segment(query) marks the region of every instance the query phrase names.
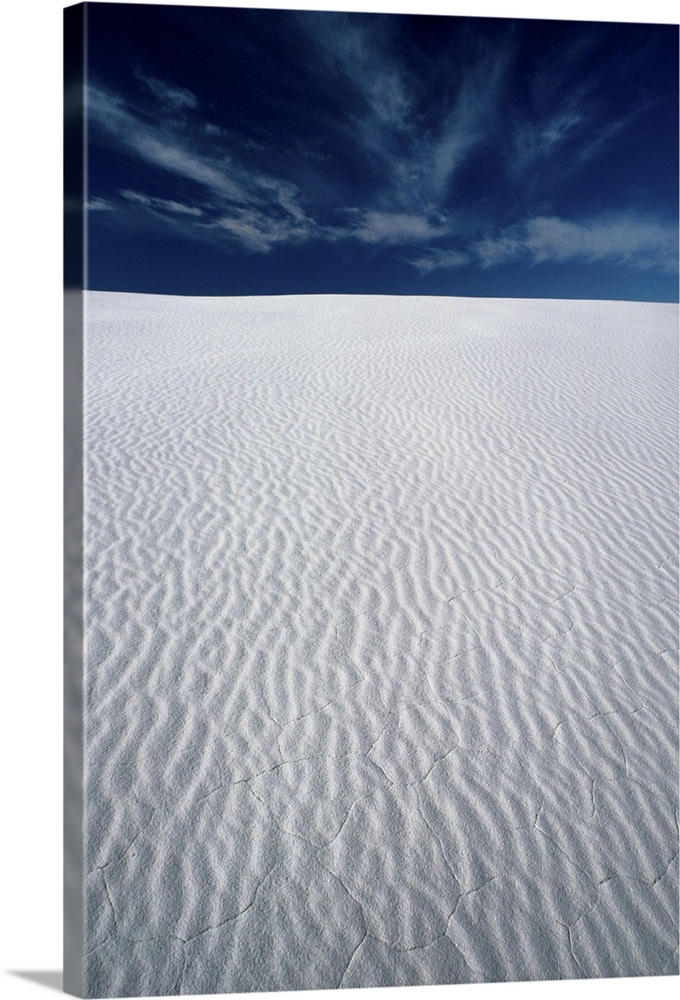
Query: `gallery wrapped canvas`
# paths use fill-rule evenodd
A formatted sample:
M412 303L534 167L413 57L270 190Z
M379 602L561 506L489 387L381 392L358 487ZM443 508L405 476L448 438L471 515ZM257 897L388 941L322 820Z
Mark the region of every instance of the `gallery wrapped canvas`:
M678 970L678 788L677 26L123 4L85 4L66 9L67 466L65 987L77 996L112 997L674 975Z

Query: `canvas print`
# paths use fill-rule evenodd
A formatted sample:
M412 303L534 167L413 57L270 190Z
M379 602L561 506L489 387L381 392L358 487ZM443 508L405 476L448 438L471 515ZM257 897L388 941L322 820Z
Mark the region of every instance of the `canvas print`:
M66 960L67 987L90 998L670 975L678 973L678 27L662 25L96 3L66 11L82 25L84 150L82 693L82 811L75 820L77 936Z

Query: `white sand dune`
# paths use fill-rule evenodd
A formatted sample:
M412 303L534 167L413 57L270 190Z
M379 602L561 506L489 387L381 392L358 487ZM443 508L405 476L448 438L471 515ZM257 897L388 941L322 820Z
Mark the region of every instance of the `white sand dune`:
M90 996L115 996L672 974L678 962L677 686L677 307L673 305L562 301L330 296L212 299L88 293L86 342L86 983Z

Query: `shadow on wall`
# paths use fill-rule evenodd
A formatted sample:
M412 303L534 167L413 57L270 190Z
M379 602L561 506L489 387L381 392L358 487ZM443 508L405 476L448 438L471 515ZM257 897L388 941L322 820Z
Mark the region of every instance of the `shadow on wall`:
M31 981L52 990L62 991L63 974L61 970L10 970L11 974Z

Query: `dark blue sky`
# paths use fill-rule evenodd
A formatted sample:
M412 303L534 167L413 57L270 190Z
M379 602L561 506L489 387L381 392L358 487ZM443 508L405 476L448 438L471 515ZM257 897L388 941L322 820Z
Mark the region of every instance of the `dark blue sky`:
M523 296L678 300L678 28L673 26L164 6L89 4L88 8L89 288L212 295L324 292Z

